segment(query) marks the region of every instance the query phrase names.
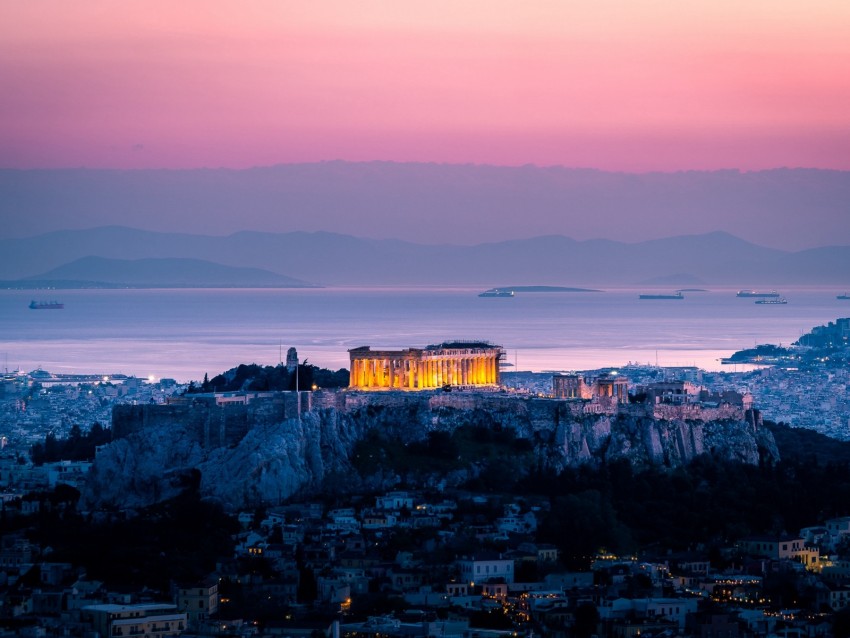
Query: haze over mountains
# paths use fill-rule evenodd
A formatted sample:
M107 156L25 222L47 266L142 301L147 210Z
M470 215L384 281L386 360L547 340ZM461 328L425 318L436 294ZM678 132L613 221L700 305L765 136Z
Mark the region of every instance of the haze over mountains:
M237 170L0 170L0 279L51 282L95 282L144 286L437 285L651 285L674 287L720 284L734 286L818 284L849 286L850 269L850 172L801 169L630 174L583 169L376 162L322 162Z
M471 245L552 235L588 240L596 238L630 242L723 231L758 245L787 250L799 250L830 245L850 245L850 172L807 169L779 169L754 172L724 171L630 174L558 167L461 165L381 162L320 162L238 170L216 169L178 170L0 170L0 237L20 238L57 230L89 228L116 224L153 231L224 235L248 229L275 233L328 231L347 235L435 244Z
M28 280L23 286L47 280L53 285L79 285L79 281L125 283L132 285L213 285L236 286L343 285L589 285L638 285L676 287L695 285L726 285L738 287L821 284L850 287L850 245L791 252L762 247L722 232L674 237L630 244L607 240L580 241L556 235L466 246L418 244L396 240L373 240L332 233L279 233L241 232L226 236L159 233L114 226L83 230L59 231L29 238L0 240L0 280Z
M37 283L67 287L114 286L165 287L307 287L308 283L262 269L228 266L201 259L172 258L112 259L89 255L28 279Z

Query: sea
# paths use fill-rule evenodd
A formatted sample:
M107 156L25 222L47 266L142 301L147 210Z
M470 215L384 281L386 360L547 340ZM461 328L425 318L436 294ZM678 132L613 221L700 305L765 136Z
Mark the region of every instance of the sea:
M742 366L721 365L721 359L740 349L766 343L788 345L813 328L850 314L850 301L838 300L836 288L789 288L779 291L789 302L784 305L758 305L753 298L738 298L734 289L711 288L703 291L685 291L683 300L640 300L638 294L657 290L605 289L595 292L518 292L514 298L479 298L480 288L374 288L334 287L309 289L146 289L0 290L0 363L8 371L44 370L56 374L124 374L153 379L170 378L185 382L213 376L245 362L277 366L289 347L296 347L301 361L332 369L348 368L350 348L367 345L375 349L403 349L454 340L486 341L504 347L506 370L543 372L585 370L627 365L696 366L706 370L742 371ZM64 302L62 310L31 310L31 300Z

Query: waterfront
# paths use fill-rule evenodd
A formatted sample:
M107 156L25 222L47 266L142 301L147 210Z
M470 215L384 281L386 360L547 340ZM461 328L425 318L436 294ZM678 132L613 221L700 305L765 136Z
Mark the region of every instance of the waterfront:
M0 354L7 369L33 370L40 367L55 373L119 373L190 380L218 373L240 363L276 364L291 345L313 364L335 369L348 366L347 349L363 345L387 348L418 347L448 339L483 339L504 346L511 369L540 371L586 369L637 362L666 366L695 365L707 370L735 370L718 359L757 343L788 344L813 327L850 314L850 306L831 288L782 289L790 303L776 307L756 305L727 289L685 293L685 299L674 303L638 299L639 289L619 289L593 293L522 293L507 299L478 297L479 288L327 288L323 289L228 289L0 291ZM28 309L30 300L50 298L65 302L64 310L47 312Z

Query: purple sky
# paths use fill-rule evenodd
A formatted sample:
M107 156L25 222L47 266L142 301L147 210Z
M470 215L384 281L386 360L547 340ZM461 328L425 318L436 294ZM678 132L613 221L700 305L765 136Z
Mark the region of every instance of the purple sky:
M588 167L632 172L730 168L753 170L780 167L850 168L850 4L836 0L696 0L689 2L498 0L327 1L263 0L126 0L3 2L0 16L0 167L234 168L338 159Z
M772 246L796 249L850 241L850 198L841 173L816 179L798 172L776 181L757 172L785 166L850 171L850 3L833 0L696 0L692 2L455 0L330 0L314 3L291 0L125 0L41 0L0 4L0 169L178 169L294 166L332 160L518 167L503 180L460 173L458 178L404 183L374 181L327 171L315 182L292 182L255 193L238 185L224 194L175 195L167 178L139 190L87 190L86 180L64 185L30 184L18 174L6 174L0 187L1 236L20 236L52 229L107 224L221 233L237 230L329 230L371 236L437 242L443 223L456 224L455 240L464 243L549 233L624 240L721 230ZM639 174L727 169L750 171L747 180L678 179L665 200L665 184L649 187L636 176L631 184L566 185L523 177L524 165L578 167Z

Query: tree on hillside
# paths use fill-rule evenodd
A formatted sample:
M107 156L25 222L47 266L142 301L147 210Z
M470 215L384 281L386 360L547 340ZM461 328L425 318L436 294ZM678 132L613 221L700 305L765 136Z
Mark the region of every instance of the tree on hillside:
M75 424L70 428L68 439L58 439L53 431L47 434L43 443L34 443L30 450L31 460L37 465L63 460L80 461L90 460L94 458L97 447L111 442L111 429L103 428L100 423L95 422L87 433L83 433L81 428Z
M201 384L191 382L187 390L188 394L203 392L227 392L247 390L254 391L295 391L295 390L306 391L316 388L336 388L347 387L349 380L348 370L342 369L334 371L309 364L306 360L297 367L297 373L291 373L283 363L276 366L261 366L257 364L242 364L210 379L206 373Z

